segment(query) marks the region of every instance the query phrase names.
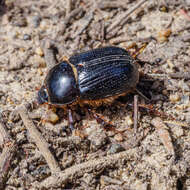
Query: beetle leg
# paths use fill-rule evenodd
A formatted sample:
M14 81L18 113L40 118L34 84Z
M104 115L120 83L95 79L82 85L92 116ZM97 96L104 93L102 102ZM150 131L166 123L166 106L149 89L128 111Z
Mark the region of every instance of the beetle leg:
M68 117L69 127L72 132L74 129L74 122L73 118L72 111L71 109L68 109Z
M114 131L116 133L123 133L120 131L116 130L114 125L110 122L106 121L103 117L104 116L102 116L99 114L98 114L90 109L89 108L87 109L89 113L91 113L92 116L96 119L97 123L101 124L104 128L104 129Z
M144 51L144 50L148 44L149 43L144 43L142 46L142 47L136 49L136 51L131 55L134 59L135 58Z
M134 42L132 43L125 48L128 52L130 49L137 49L137 44Z

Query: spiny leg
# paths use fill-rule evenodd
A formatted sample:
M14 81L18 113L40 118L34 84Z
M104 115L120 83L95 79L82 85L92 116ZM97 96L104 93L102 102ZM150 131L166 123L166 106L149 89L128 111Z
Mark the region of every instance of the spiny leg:
M73 117L72 109L68 108L68 121L69 125L68 123L70 131L76 136L78 136L83 139L86 138L86 134L80 131L82 130L75 128L74 124L75 124Z
M72 110L68 108L68 124L71 131L73 131L75 129L74 126L74 122L73 117Z
M126 47L126 50L130 52L130 49L134 49L135 51L132 53L130 53L133 58L136 59L139 54L141 54L148 44L148 42L145 42L139 49L136 43L132 43L130 46Z
M106 121L104 117L102 115L98 114L89 108L87 108L88 113L90 113L93 117L94 118L96 119L97 123L101 124L104 128L105 130L109 130L114 131L117 135L117 133L121 133L121 134L124 132L118 131L119 130L115 129L115 126L110 122Z
M140 48L136 48L136 50L132 55L133 58L135 58L144 51L144 50L148 44L149 43L144 43Z

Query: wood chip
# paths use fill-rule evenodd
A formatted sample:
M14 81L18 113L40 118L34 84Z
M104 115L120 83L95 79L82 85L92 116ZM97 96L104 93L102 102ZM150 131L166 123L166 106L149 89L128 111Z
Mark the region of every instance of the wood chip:
M165 147L168 152L169 153L173 155L175 154L174 149L170 135L167 129L167 127L164 123L161 118L157 117L155 118L151 121L151 123L154 127L155 125L155 127L157 131L161 141Z

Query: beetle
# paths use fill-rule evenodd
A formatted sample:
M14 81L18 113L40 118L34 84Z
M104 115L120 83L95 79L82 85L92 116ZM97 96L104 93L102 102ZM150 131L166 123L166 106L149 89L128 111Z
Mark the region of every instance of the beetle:
M78 104L82 106L86 104L97 107L103 104L112 103L114 99L135 90L137 84L139 80L139 74L138 67L134 58L130 55L128 51L119 47L109 46L107 47L99 48L92 50L73 55L69 59L58 64L51 68L48 73L41 88L38 92L38 101L40 105L44 103L60 107L70 107L74 105Z

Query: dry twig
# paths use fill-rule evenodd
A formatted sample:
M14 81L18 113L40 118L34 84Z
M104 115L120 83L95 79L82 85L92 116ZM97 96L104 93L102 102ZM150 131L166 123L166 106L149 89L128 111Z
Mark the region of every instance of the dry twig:
M0 121L0 138L2 138L4 143L4 146L3 151L0 155L0 189L4 189L5 181L6 181L6 177L8 173L11 166L11 162L14 155L16 151L16 147L15 143L11 138L3 122Z
M190 78L190 72L175 72L177 73L172 73L168 75L172 78L179 79L184 79L189 80Z
M52 41L47 39L43 42L43 48L45 59L47 66L49 69L53 67L57 63L54 51L54 45Z
M118 0L116 1L101 1L97 4L98 6L98 8L102 9L106 9L117 8L126 9L127 7L128 2L127 1L119 0L121 1Z
M111 24L108 28L107 31L108 33L112 32L112 30L116 28L118 26L124 25L123 24L127 21L130 14L132 13L143 4L148 0L142 0L134 6L132 8L120 15L119 16L116 20L116 21Z
M72 19L77 15L83 11L83 8L78 8L76 9L75 9L68 14L68 16L66 16L66 17L63 24L62 28L61 32L62 30L62 33L64 33L68 24L71 22L71 18Z
M56 174L51 176L46 179L41 183L40 188L46 187L47 188L55 188L63 186L68 181L70 177L77 176L81 176L85 174L83 173L89 172L98 168L105 168L114 164L121 160L127 160L136 159L137 155L136 156L137 149L131 149L126 151L112 155L111 155L101 158L93 160L90 160L84 163L79 164L71 167L62 172L56 173Z
M69 15L72 9L72 0L67 0L66 3L66 15Z
M138 125L137 127L138 123L138 95L135 95L134 98L134 134L138 133L137 132L137 129Z
M52 173L54 173L60 171L58 164L55 159L51 152L50 152L48 143L46 142L41 134L36 128L32 121L30 119L28 115L27 110L25 106L21 106L18 110L21 117L31 137L36 144L42 154L47 162L48 166L49 166Z
M164 123L176 125L182 127L189 127L189 124L184 122L177 121L167 120L168 121L164 121Z
M175 154L174 149L171 138L168 131L166 126L162 120L161 118L157 117L155 118L151 121L151 123L154 127L155 126L156 129L159 135L160 139L168 152L169 153L172 155L174 155Z
M74 34L73 38L75 38L84 32L84 31L88 26L91 22L93 18L94 14L93 16L93 11L89 11L91 12L87 14L84 18L80 20L80 27L78 31Z

